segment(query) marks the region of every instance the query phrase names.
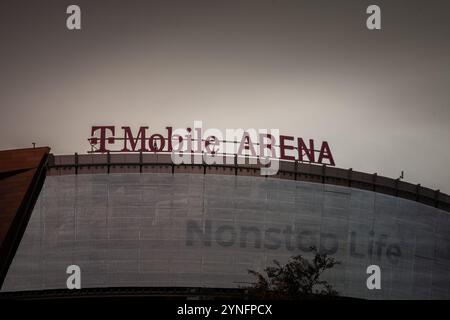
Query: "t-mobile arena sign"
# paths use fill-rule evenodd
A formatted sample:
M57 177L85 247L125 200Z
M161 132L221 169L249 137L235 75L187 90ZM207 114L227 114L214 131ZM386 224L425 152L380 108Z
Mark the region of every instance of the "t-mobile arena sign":
M304 138L284 135L280 135L278 129L230 129L222 130L214 128L204 129L201 121L195 121L193 127L175 129L168 125L164 134L158 133L149 134L147 125L134 130L128 126L121 126L119 130L116 126L91 126L91 136L88 140L91 146L89 153L105 153L109 152L128 153L170 153L173 164L231 164L261 164L261 175L273 175L278 172L279 160L313 163L323 165L335 166L333 155L327 141L320 142L320 148L316 149L316 143L312 138L305 142Z

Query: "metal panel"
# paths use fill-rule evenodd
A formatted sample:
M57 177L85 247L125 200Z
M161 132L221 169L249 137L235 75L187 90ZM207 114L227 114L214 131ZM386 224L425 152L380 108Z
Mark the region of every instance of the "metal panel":
M343 264L325 275L336 287L341 295L373 299L388 298L403 299L449 299L450 267L450 220L447 212L410 200L353 188L297 181L246 176L177 173L121 174L104 174L48 177L16 256L9 271L2 291L65 288L67 265L78 264L82 271L82 287L148 286L236 287L254 279L247 274L247 269L263 270L274 259L284 262L296 253L310 257L309 246L314 245L334 255ZM371 291L366 288L366 267L371 264L380 265L382 272L382 291Z

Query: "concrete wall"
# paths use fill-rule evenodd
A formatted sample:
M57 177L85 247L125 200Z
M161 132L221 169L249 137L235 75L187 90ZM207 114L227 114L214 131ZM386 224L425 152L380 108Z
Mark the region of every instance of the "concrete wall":
M343 263L326 275L341 295L364 298L431 299L450 299L450 216L447 212L413 201L363 190L306 182L256 177L191 174L162 174L110 174L53 176L48 177L1 291L65 288L67 276L66 267L71 264L78 264L82 271L82 287L137 286L185 286L236 287L253 280L247 273L247 269L261 270L275 259L285 262L292 255L303 254L310 258L309 247L314 245L330 253ZM369 291L366 287L366 267L372 264L380 265L382 272L382 289Z

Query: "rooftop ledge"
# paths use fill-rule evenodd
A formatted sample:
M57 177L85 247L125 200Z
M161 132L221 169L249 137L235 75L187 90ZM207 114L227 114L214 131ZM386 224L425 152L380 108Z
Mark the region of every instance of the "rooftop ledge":
M146 153L112 154L108 153L102 154L74 154L70 155L49 155L47 176L87 174L132 173L173 173L222 174L226 175L266 177L311 182L350 187L390 195L415 201L450 212L450 196L439 191L424 187L419 184L415 185L401 180L362 172L323 165L319 165L296 161L279 160L279 169L277 175L265 176L260 175L261 164L250 164L248 158L232 156L226 164L215 164L209 165L204 163L176 165L172 162L170 154L164 153Z

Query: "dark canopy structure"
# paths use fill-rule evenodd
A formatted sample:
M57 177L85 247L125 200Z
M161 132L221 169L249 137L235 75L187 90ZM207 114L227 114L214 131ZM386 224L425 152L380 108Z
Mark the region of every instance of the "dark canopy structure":
M0 151L0 288L1 288L10 264L13 258L21 239L46 176L46 166L50 149L46 147L36 148L12 150Z

